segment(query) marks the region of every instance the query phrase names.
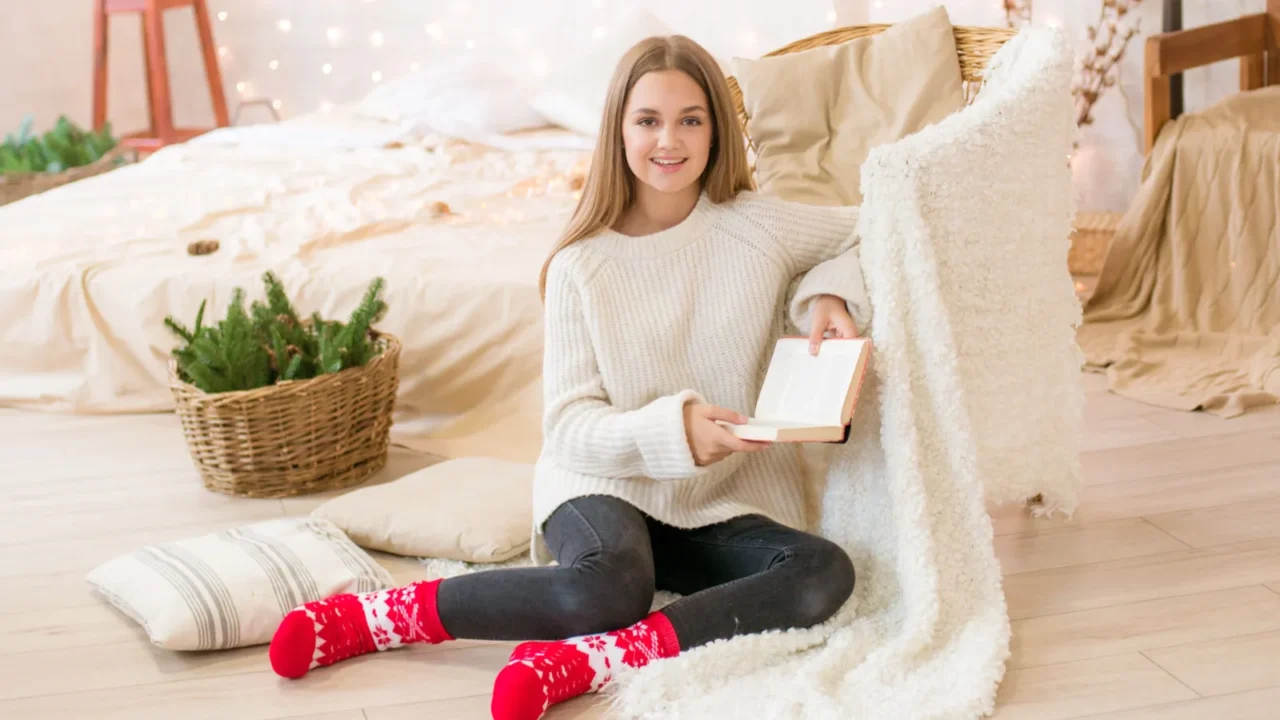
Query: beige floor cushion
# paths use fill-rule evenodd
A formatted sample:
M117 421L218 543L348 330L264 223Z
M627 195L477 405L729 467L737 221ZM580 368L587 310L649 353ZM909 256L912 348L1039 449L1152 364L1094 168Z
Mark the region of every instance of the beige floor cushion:
M113 605L141 624L154 645L171 650L214 650L268 643L285 614L301 604L345 592L369 592L390 587L392 576L332 524L320 518L302 517L266 521L172 542L149 545L111 559L89 572L87 582Z
M748 118L747 131L757 156L757 179L761 190L800 202L818 205L861 205L860 169L871 148L910 135L964 107L964 92L952 24L944 7L940 6L875 34L836 45L758 59L735 58L730 66L741 89Z
M532 514L533 465L483 457L462 457L429 466L387 483L361 488L328 501L313 513L332 522L362 547L406 556L447 559L483 563L504 561L528 549Z

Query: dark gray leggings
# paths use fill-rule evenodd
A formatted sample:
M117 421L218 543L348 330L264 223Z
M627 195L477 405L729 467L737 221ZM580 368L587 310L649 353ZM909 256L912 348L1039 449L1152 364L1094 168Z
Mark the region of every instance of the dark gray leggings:
M648 615L656 588L683 595L663 611L675 628L682 650L739 634L813 626L831 617L851 595L856 574L848 555L831 541L781 525L756 514L692 530L677 529L657 522L622 500L605 496L587 496L563 504L548 520L544 535L559 567L499 569L445 579L439 586L437 600L442 625L455 638L514 641L561 639L625 628Z

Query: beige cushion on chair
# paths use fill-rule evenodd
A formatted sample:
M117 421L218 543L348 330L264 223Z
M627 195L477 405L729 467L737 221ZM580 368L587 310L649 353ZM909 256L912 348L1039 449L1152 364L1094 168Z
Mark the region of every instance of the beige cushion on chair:
M732 68L741 90L748 119L747 132L757 155L757 180L761 190L795 201L818 205L861 205L860 168L872 147L905 137L964 107L964 90L952 26L945 8L941 6L873 35L834 45L760 59L733 59Z
M499 563L527 550L531 538L533 466L529 464L482 457L466 457L441 462L387 483L359 489L334 498L312 512L333 523L360 547L411 557L425 557L483 563Z

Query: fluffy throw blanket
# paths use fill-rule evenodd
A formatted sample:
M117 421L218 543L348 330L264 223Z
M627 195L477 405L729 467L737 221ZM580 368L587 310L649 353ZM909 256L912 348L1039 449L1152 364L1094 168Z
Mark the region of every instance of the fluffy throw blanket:
M1112 391L1151 404L1180 410L1203 410L1224 417L1238 416L1253 407L1280 403L1280 195L1280 86L1233 94L1206 110L1181 116L1164 128L1145 165L1143 184L1116 232L1094 291L1087 304L1079 337L1090 370L1105 371Z
M863 169L862 258L874 315L870 329L876 348L850 441L815 458L826 468L816 529L848 550L859 573L854 596L829 622L814 628L750 635L711 644L637 670L621 669L607 689L613 717L673 720L730 717L797 720L969 719L991 713L1009 649L1010 629L985 501L1023 501L1040 494L1039 512L1073 510L1078 476L1076 453L1082 396L1079 380L1081 357L1073 335L1081 313L1066 266L1073 196L1066 160L1074 130L1070 96L1071 52L1061 33L1027 28L994 57L985 86L972 105L921 133L873 151ZM432 560L432 574L453 574L461 570Z

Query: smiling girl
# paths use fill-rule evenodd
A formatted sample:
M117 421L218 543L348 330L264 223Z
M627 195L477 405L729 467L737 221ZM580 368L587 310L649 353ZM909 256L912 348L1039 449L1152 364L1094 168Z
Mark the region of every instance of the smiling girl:
M494 570L361 595L345 594L306 605L286 615L271 645L271 662L287 678L357 655L413 643L467 639L522 640L493 685L492 712L496 719L535 720L551 705L604 686L619 663L634 667L737 634L808 627L828 620L853 593L855 570L842 548L804 530L812 506L797 445L741 441L719 423L745 423L776 341L790 318L818 346L825 334L852 338L868 321L854 230L858 209L805 206L758 194L754 188L725 77L706 50L682 36L647 38L623 56L610 85L601 130L580 204L539 278L545 301L544 442L534 479L534 553L544 567ZM658 588L683 596L660 610L650 609Z

